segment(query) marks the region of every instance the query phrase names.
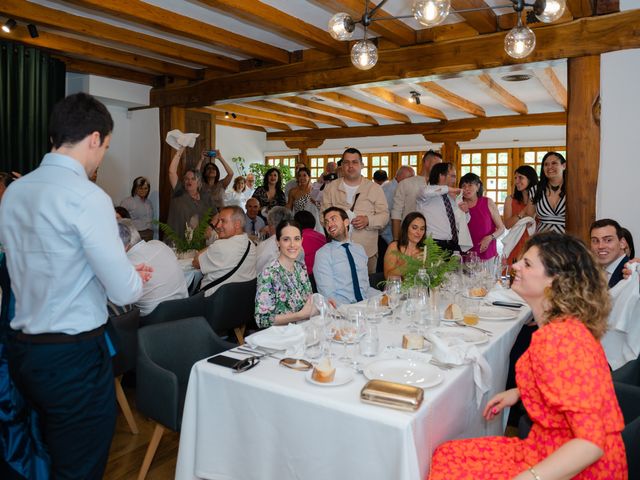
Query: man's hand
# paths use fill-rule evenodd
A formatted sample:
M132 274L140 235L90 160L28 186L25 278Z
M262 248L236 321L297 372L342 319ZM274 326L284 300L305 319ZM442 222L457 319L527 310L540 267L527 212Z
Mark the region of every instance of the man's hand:
M623 278L626 279L630 276L631 276L631 271L628 265L632 263L640 263L640 258L634 258L630 260L625 264L625 265L622 272L623 274Z
M365 215L359 215L355 217L354 217L351 223L354 227L355 228L359 230L365 228L369 225L369 221L367 216Z
M462 188L452 187L448 187L448 194L450 195L454 195L456 196L460 194L462 190L460 189Z
M152 277L153 268L145 264L138 264L134 267L142 279L143 283L145 283L151 279Z

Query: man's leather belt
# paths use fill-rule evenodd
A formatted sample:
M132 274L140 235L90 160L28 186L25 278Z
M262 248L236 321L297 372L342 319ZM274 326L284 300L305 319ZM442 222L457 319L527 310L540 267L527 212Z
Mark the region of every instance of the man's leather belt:
M86 340L97 337L104 334L105 326L103 325L93 330L73 335L62 333L27 334L22 332L17 332L15 336L16 339L23 342L37 344L64 344L80 342Z

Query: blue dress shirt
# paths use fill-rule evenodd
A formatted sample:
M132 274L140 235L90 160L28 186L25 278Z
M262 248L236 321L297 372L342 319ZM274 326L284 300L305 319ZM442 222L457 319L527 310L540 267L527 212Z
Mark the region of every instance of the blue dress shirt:
M356 303L350 267L345 249L340 242L333 240L319 249L316 254L313 272L318 292L328 299L333 299L338 305ZM360 290L364 300L379 292L370 288L367 265L368 259L364 249L361 245L349 242L349 248L354 258Z
M115 303L121 305L134 303L142 294L142 280L128 260L120 239L111 200L102 189L89 181L82 165L71 157L49 152L38 168L10 186L3 197L0 207L0 241L5 247L8 266L16 299L16 313L10 327L28 334L49 333L77 334L95 329L107 321L107 296Z

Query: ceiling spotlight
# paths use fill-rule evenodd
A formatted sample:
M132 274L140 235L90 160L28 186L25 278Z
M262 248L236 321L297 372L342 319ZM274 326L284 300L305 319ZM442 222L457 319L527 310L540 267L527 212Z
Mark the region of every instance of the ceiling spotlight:
M410 100L411 102L416 104L419 105L421 104L421 100L420 98L421 94L419 92L415 91L411 91L410 93L411 97Z
M227 119L229 119L229 112L225 112L224 118Z
M37 38L39 37L39 33L35 24L29 24L28 23L27 28L32 39L33 38Z
M8 19L4 25L2 26L2 30L7 33L9 33L15 28L17 24L15 20L13 19Z
M237 118L237 115L235 113L231 113L232 118L235 119Z

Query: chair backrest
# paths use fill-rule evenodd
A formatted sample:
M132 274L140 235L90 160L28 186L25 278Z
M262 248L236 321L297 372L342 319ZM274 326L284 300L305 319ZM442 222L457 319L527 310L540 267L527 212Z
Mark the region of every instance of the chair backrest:
M205 298L205 317L215 332L221 335L226 333L232 329L244 326L251 329L257 329L254 318L256 289L257 281L254 279L250 281L224 284L212 295Z
M116 354L113 358L113 370L116 377L134 369L136 365L137 351L137 334L139 326L139 309L135 306L133 309L120 315L114 316L110 316L108 321L107 330L116 350Z
M627 425L625 427L622 433L622 436L626 451L628 470L628 479L631 480L640 478L640 455L637 454L640 452L640 416Z
M385 280L383 272L374 272L376 273L369 274L369 283L371 287L381 291L385 290L384 289L383 285L380 283Z
M235 346L223 341L212 331L205 318L195 317L141 327L138 333L137 385L136 390L138 411L173 430L179 430L190 371L195 362Z
M145 326L150 325L187 318L204 316L204 292L182 299L169 300L159 303L153 311L148 315L140 317L140 325Z
M640 357L630 361L618 369L613 371L612 375L614 382L619 382L629 384L640 388Z

